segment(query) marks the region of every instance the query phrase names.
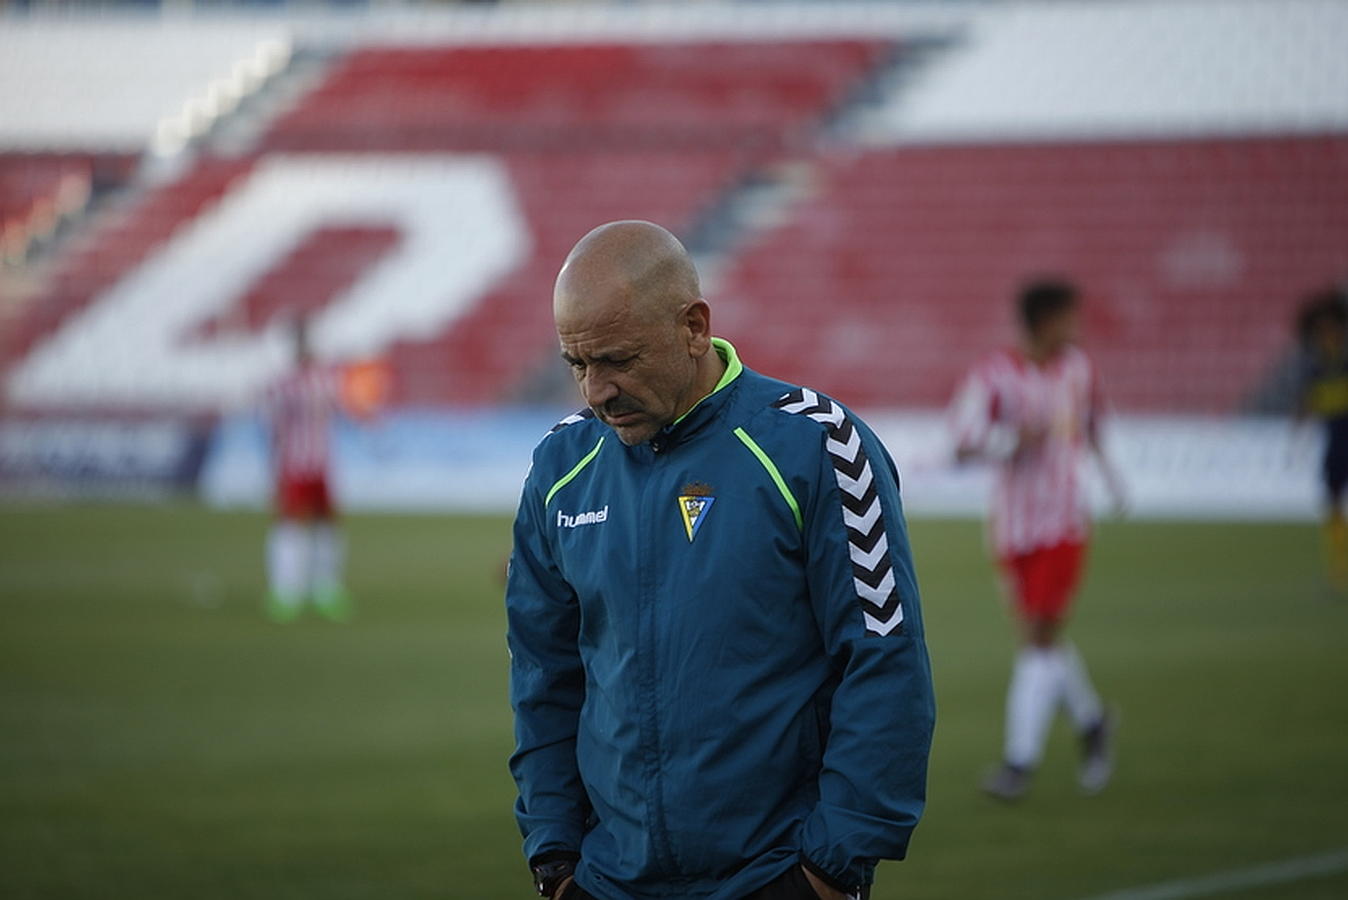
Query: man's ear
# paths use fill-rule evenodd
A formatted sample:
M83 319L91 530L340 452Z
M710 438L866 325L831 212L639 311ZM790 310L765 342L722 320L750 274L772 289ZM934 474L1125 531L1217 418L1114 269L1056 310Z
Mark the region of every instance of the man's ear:
M688 331L688 338L690 355L694 358L700 358L708 352L711 346L710 309L709 304L703 299L699 298L688 306L683 314L683 325Z

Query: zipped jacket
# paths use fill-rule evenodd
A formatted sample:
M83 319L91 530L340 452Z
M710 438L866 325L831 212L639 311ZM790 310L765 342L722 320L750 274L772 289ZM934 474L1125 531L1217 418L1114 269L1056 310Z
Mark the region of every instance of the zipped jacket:
M588 410L562 420L537 447L518 510L507 592L512 701L518 744L509 764L520 791L516 809L526 856L578 854L577 883L598 898L741 898L799 863L845 891L870 883L878 859L902 859L923 807L935 702L896 467L878 439L852 412L825 396L744 369L730 343L713 339L727 369L714 392L647 443L628 447Z

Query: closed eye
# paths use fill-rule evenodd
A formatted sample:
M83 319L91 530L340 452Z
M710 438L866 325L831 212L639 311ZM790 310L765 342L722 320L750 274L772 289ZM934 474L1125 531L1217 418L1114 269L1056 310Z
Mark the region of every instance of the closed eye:
M637 357L635 355L622 357L605 356L595 357L590 363L563 353L562 359L575 371L582 371L590 365L596 365L621 370L626 370L634 363Z

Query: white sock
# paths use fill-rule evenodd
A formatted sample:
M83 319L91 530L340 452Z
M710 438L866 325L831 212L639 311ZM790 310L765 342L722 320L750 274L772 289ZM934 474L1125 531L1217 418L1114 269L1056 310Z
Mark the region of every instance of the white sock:
M1004 761L1012 765L1033 769L1041 759L1049 728L1060 698L1061 681L1052 651L1033 647L1024 647L1020 651L1015 662L1007 695Z
M1098 694L1092 684L1083 662L1074 645L1069 641L1064 641L1054 649L1055 663L1058 669L1062 695L1069 713L1078 731L1084 731L1098 723L1103 713L1103 707Z
M297 606L302 603L308 590L309 570L309 542L305 527L295 522L282 521L274 524L270 531L267 543L267 556L270 588L274 598L283 604Z
M312 527L312 567L311 582L313 590L316 594L330 593L342 589L344 558L344 541L338 529L331 523L319 523Z

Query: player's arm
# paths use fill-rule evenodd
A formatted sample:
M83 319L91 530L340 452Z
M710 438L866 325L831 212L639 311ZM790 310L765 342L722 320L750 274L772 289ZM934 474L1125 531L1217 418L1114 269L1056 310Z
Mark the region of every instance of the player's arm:
M935 704L911 554L899 496L897 471L880 442L852 419L868 462L859 473L848 471L845 496L831 455L822 451L815 490L806 510L805 533L807 574L814 614L839 682L834 694L819 786L820 802L805 820L802 833L802 865L831 887L850 893L869 881L878 859L902 859L925 804L927 761L934 724Z
M1290 419L1285 455L1290 465L1298 465L1302 461L1309 458L1315 439L1315 411L1311 396L1312 388L1311 380L1306 376L1301 376L1297 383Z
M1000 462L1011 458L1024 448L1043 440L1043 430L1023 429L1008 419L1007 410L992 382L982 371L974 370L965 379L956 393L949 412L949 423L954 445L956 463L983 461Z
M510 696L515 715L516 749L509 762L519 793L515 814L524 839L524 853L531 863L562 858L577 858L590 808L576 762L576 743L579 715L584 696L584 676L578 648L579 610L576 596L554 563L544 527L545 513L542 494L532 473L525 486L514 528L514 543L507 582L508 642L511 654Z
M1128 508L1128 496L1125 484L1106 448L1102 434L1105 415L1105 404L1097 376L1092 375L1085 430L1087 442L1107 489L1115 515L1124 515Z

